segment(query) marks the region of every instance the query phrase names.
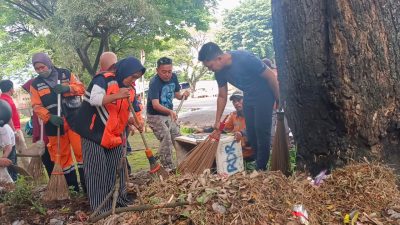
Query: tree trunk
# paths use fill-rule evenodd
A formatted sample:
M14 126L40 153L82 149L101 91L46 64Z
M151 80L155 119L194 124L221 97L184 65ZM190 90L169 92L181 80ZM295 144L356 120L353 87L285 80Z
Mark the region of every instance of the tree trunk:
M362 1L358 0L272 0L274 41L279 78L282 93L287 105L286 110L289 124L298 143L298 168L310 170L314 174L325 168L330 168L342 165L350 159L358 160L364 157L381 160L399 167L400 157L400 100L400 0L390 0Z

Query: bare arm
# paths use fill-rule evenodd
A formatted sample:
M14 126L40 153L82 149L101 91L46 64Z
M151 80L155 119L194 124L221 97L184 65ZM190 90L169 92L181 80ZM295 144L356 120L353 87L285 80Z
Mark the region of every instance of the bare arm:
M226 106L227 101L228 91L227 85L224 86L219 88L218 90L217 107L216 116L215 121L214 128L217 129L219 128L219 124L223 113Z
M177 100L182 100L182 99L184 96L187 100L188 95L189 97L190 92L188 91L183 91L185 92L180 93L182 92L175 92L175 98L179 99Z
M273 92L275 99L275 100L279 106L280 93L279 95L279 84L277 78L277 77L273 71L269 68L268 68L262 73L262 77L266 79L268 83L268 84Z
M154 99L153 98L152 103L154 110L155 110L165 115L169 115L173 121L175 121L177 120L177 116L175 112L174 111L167 108L163 106L159 103L159 99Z
M1 157L5 158L9 158L8 157L12 150L12 145L6 145L3 149L3 156Z

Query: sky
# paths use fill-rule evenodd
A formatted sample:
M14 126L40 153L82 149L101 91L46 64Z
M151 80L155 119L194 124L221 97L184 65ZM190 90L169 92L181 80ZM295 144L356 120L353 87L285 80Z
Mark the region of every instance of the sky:
M211 23L210 25L210 29L208 33L208 38L210 41L214 41L216 33L222 26L222 21L223 19L222 15L225 9L226 10L230 10L239 5L240 1L241 0L219 0L218 7L217 5L217 10L215 11L215 15L214 15L217 20L216 23Z
M240 1L241 0L221 0L220 2L220 6L225 9L230 9L238 5Z
M221 13L225 10L229 10L239 5L240 1L241 0L220 0L219 3L219 5L217 14L223 14ZM221 15L216 15L219 16Z

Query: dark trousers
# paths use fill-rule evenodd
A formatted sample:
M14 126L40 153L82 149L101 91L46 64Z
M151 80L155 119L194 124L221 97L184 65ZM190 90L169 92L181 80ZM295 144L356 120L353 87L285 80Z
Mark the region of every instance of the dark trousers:
M266 170L269 159L270 151L271 135L272 115L272 111L274 102L274 98L272 96L268 98L261 98L257 101L250 104L244 101L244 111L246 123L246 130L249 142L251 146L254 151L254 156L252 157L256 162L256 170Z
M42 162L44 165L47 173L50 178L54 165L54 162L51 161L50 154L49 154L47 146L46 145L45 150L42 156L41 157Z
M128 125L125 129L126 138L127 150L127 154L130 153L132 153L132 149L128 140L130 133L128 127ZM128 174L130 175L132 171L131 167L128 160L127 159Z
M8 159L12 161L12 164L17 165L17 160L16 151L15 144L12 148L12 149L8 157ZM17 180L17 172L13 169L8 167L7 169L10 175L14 182L15 181Z

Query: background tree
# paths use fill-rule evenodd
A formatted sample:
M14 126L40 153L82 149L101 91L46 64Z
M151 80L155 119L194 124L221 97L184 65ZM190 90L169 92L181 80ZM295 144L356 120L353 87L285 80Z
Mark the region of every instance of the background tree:
M217 41L223 49L228 50L244 49L252 52L260 57L274 58L272 27L271 2L270 0L243 0L240 5L233 9L225 12L222 24L222 28L220 32L217 33Z
M192 93L193 94L196 89L196 85L198 81L205 79L213 78L213 75L202 64L202 63L197 60L198 52L203 44L208 41L207 34L204 32L200 32L193 29L187 29L191 36L181 39L170 39L165 41L161 44L159 49L152 52L149 56L148 64L146 66L150 68L150 72L145 74L147 79L151 78L155 73L155 62L161 57L165 56L169 57L173 59L174 71L178 74L178 78L180 82L184 81L189 83Z
M207 68L203 66L201 62L197 60L198 53L202 45L206 43L208 39L206 33L202 32L197 32L192 29L191 36L183 41L182 47L176 49L176 55L178 56L177 65L181 70L182 76L185 81L189 83L192 95L195 93L196 87L197 82L206 77L206 75L211 75Z
M301 169L305 166L315 174L322 168L340 166L347 162L349 158L359 159L365 156L384 161L399 169L400 155L400 111L399 89L400 85L400 49L399 40L400 20L396 19L400 8L400 2L392 0L362 1L355 0L289 1L273 0L274 42L281 89L287 103L286 110L290 126L298 143L298 165Z
M183 0L171 2L159 0L152 1L134 0L103 1L99 0L65 0L61 1L53 0L38 0L26 1L4 0L2 7L7 7L14 10L18 17L27 17L35 22L33 28L44 33L49 46L52 46L55 60L65 61L65 53L75 52L74 59L77 55L84 69L93 76L97 70L100 54L106 50L112 50L121 56L132 55L139 55L140 49L152 50L158 46L160 40L165 37L183 38L188 35L184 28L188 26L194 26L198 29L206 29L211 18L210 10L215 6L215 0L205 0L191 1Z

